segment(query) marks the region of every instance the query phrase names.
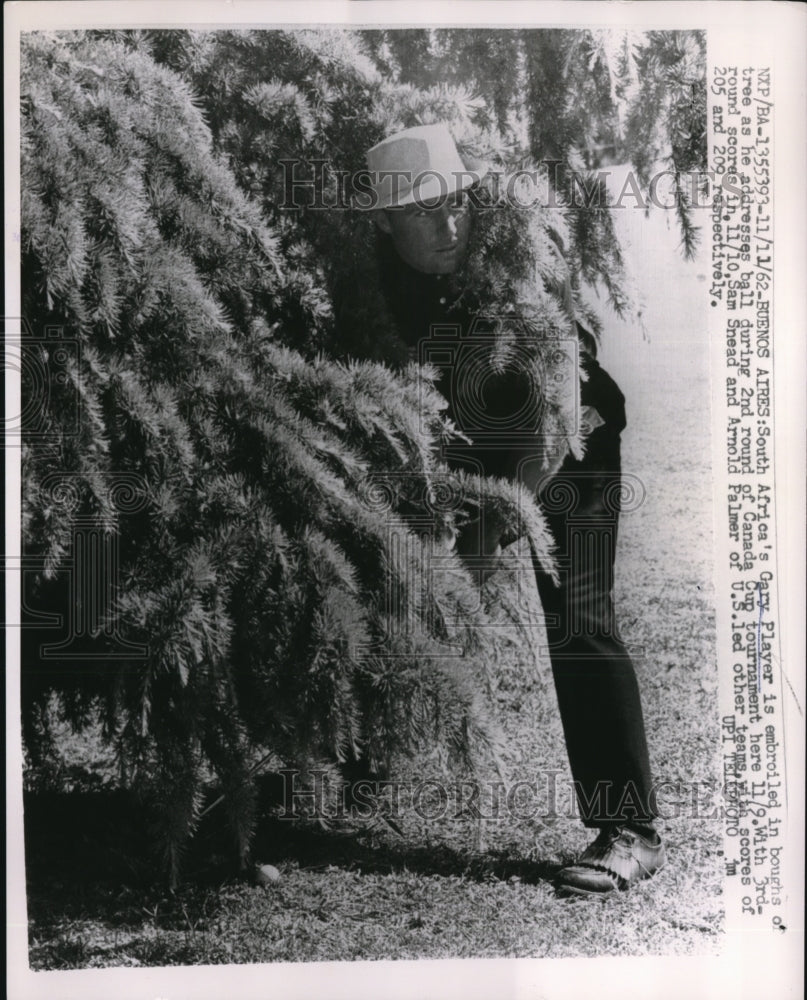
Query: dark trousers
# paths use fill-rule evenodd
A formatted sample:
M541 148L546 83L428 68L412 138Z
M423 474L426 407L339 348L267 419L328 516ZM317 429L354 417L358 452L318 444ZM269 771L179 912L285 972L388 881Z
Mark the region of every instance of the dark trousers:
M649 759L639 692L633 663L617 631L612 591L619 508L619 473L591 473L570 462L553 478L549 491L556 499L546 503L547 517L557 544L561 586L557 586L533 559L538 587L546 618L547 640L566 744L581 818L587 827L598 827L616 822L650 822L654 816Z

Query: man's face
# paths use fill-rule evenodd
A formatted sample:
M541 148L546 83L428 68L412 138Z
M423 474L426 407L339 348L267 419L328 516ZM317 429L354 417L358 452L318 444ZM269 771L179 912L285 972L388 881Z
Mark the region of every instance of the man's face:
M434 200L424 204L415 203L378 212L377 223L380 229L390 235L398 255L409 265L420 272L432 274L447 274L455 272L460 266L466 254L471 225L470 205L464 192L460 191L440 200L436 205Z

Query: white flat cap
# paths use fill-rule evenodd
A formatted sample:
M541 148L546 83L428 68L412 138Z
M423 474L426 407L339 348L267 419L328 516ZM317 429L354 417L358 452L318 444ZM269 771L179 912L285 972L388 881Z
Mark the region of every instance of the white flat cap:
M371 148L366 155L368 169L371 174L372 193L362 194L362 203L356 206L364 210L402 206L418 201L435 200L469 187L486 175L487 167L475 162L469 167L462 159L450 131L444 122L431 125L413 127L390 136Z

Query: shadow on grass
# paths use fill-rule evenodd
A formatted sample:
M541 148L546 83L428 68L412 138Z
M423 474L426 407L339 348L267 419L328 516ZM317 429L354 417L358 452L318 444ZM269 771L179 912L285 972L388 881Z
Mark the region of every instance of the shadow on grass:
M392 835L381 838L371 835L359 825L349 831L319 829L278 820L263 822L256 838L253 854L257 857L296 861L301 868L314 869L332 866L345 868L367 874L388 874L404 870L417 874L447 876L462 876L480 881L496 878L504 880L516 876L526 882L551 879L560 865L516 857L500 851L472 852L453 849L446 845L421 845L407 838Z
M136 924L148 919L176 927L175 917L184 908L204 898L207 907L217 887L244 877L237 866L221 810L214 810L205 818L189 844L184 866L184 882L177 892L170 894L152 838L152 819L132 795L121 790L28 794L25 799L26 878L31 929L52 928L73 920L101 920L115 926ZM334 829L323 829L310 822L282 820L264 813L255 834L252 857L278 864L294 864L302 869L317 870L332 866L369 874L388 874L405 871L427 875L460 876L481 881L517 877L525 883L550 879L559 866L512 856L504 852L473 852L423 844L389 831L385 836L356 820Z

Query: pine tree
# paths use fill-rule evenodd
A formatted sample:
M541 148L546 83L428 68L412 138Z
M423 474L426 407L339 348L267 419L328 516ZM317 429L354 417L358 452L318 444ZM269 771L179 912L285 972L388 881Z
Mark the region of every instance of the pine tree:
M170 874L176 879L182 848L198 821L205 777L211 771L220 779L242 857L246 857L254 815L254 766L270 752L291 765L366 757L374 764L427 739L467 766L499 738L479 692L492 637L471 580L457 558L445 552L446 573L428 573L430 542L405 528L416 500L439 495L448 480L434 459L434 437L450 432L428 372L412 366L400 372L370 361L330 362L318 351L329 317L314 255L286 253L292 236L271 222L236 184L185 81L137 48L114 39L32 34L26 39L23 68L23 298L31 331L62 330L53 341L33 335L26 344L29 369L46 372L49 384L28 386L44 432L26 440L23 455L24 547L41 570L26 575L23 712L26 741L35 749L42 707L56 690L71 721L80 726L100 710L110 739L136 784L159 805L159 838ZM466 484L473 502L494 502L515 521L528 516L537 547L547 557L548 543L539 511L506 483ZM97 589L62 646L39 622L38 612L75 611L79 550ZM432 503L437 534L453 522L454 507Z
M303 767L363 760L378 770L424 742L441 750L447 766L473 767L495 758L501 737L483 694L499 639L466 568L440 541L481 508L495 512L513 536L526 532L543 564L551 568L551 544L538 506L508 481L467 477L439 463L435 443L455 436L431 369L409 363L373 268L373 232L367 217L344 208L288 207L288 160L304 172L328 161L328 182L363 168L363 151L397 128L446 120L466 152L484 155L505 177L534 159L538 116L558 119L558 107L534 108L530 126L516 96L521 79L537 72L521 33L495 32L496 59L513 50L512 75L496 73L474 33L299 31L34 33L24 39L22 71L22 270L26 371L42 374L23 387L39 421L23 447L23 550L37 570L26 574L22 726L31 760L47 752L46 707L55 692L74 726L103 717L106 736L136 786L157 804L157 839L173 879L200 814L211 773L219 782L241 859L247 856L256 814L255 774L267 757ZM528 209L505 203L478 215L478 237L465 276L486 305L493 366L517 348L527 352L543 385L545 439L562 450L580 447L558 371L571 325L561 295L571 267L590 279L606 276L619 301L619 253L606 220L547 197ZM447 78L448 53L462 52L457 66L478 69L472 81ZM675 148L682 169L697 160L695 132ZM72 629L63 643L42 613L61 612ZM676 66L663 38L654 51L668 78ZM608 96L585 135L599 136ZM346 312L344 290L357 287L364 293ZM577 155L569 144L557 148L567 168ZM685 106L676 97L669 114L681 122ZM97 590L80 591L87 565ZM604 70L587 90L595 105ZM626 135L650 127L634 116ZM418 529L426 510L431 531Z

